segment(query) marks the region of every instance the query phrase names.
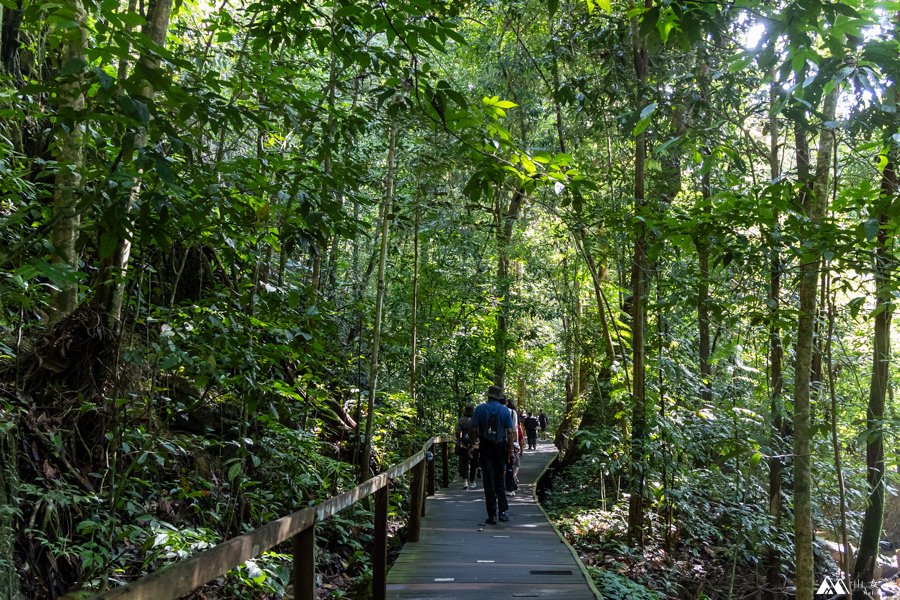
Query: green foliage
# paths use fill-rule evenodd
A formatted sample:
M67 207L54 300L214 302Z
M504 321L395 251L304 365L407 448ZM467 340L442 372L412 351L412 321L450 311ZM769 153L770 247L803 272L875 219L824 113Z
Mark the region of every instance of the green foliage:
M894 254L898 200L889 178L898 161L897 81L900 63L892 5L805 2L685 3L540 2L474 3L415 0L299 4L277 1L216 6L176 2L161 44L149 35L153 4L4 2L0 72L0 411L15 442L4 446L1 521L22 534L8 556L0 552L0 574L15 572L27 597L51 597L78 583L94 589L127 581L354 485L363 474L401 459L430 435L449 431L465 405L477 403L500 372L522 408L545 411L578 456L549 502L587 553L603 547L633 565L641 556L620 542L627 479L640 472L651 531L693 566L712 553L712 585L725 590L729 559L750 573L769 549L790 563L791 515L768 516L767 478L772 458L789 454L792 404L798 266L818 255L831 282L836 325L829 340L822 314L816 344L832 351L837 409L832 415L826 366L813 404L816 522L834 531L840 512L829 434L834 422L844 460L850 536L856 537L867 499L865 447L897 433L896 413L866 425L872 320L887 309L872 304L871 263L876 246ZM329 577L352 573L334 594L360 597L369 581L370 513L358 506L320 526L321 568ZM647 230L647 436L633 445L632 255L636 225ZM364 436L379 224L392 221L372 439ZM814 224L806 212L810 182L800 173L798 140L809 142L813 168L820 132L837 139L828 219ZM233 570L224 584L232 594L284 595L289 575L286 557L275 551ZM654 597L684 591L685 573L643 575L636 584L608 567L594 572L610 597ZM769 336L777 329L786 353L782 397L774 399ZM705 289L710 340L708 373L700 375L700 291ZM831 90L843 91L837 118L823 119L819 105ZM646 141L645 181L635 181L636 137ZM399 131L392 169L386 160L388 128ZM405 492L391 491L391 516L402 518ZM649 54L646 77L635 75L635 50ZM80 307L68 316L57 312L67 291ZM395 192L391 214L378 214L386 188ZM782 278L777 302L767 298L773 274ZM357 466L365 444L372 444L373 465ZM635 208L636 183L648 201Z
M659 600L661 597L658 593L620 574L596 568L589 568L589 573L605 598L612 600Z

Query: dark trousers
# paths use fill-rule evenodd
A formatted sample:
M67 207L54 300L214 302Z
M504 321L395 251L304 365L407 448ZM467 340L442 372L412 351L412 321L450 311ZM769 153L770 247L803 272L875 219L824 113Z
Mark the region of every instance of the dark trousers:
M494 444L481 439L481 461L483 482L488 518L496 518L498 508L500 513L508 511L508 503L506 497L505 481L506 461L506 443Z
M527 441L529 448L535 448L537 439L537 430L526 430L527 437Z
M459 466L460 476L464 479L468 480L470 483L475 482L477 469L480 461L479 456L480 453L478 449L472 450L471 458L469 455L469 450L466 448L461 448L461 452L459 455Z

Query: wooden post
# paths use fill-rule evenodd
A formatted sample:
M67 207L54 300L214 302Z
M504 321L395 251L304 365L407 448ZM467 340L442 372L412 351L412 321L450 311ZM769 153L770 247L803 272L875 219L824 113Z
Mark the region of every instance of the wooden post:
M442 488L448 488L450 479L449 476L449 443L445 441L441 443L442 465Z
M434 454L435 446L433 443L426 454L426 460L429 454L431 455L430 460L427 460L428 478L428 496L432 496L435 495L435 458Z
M386 600L387 550L388 502L388 486L387 484L375 493L375 507L374 524L375 544L373 556L373 600Z
M422 498L424 474L424 460L413 468L413 474L410 488L410 510L408 528L408 541L415 542L419 540L421 526L422 508L424 503Z
M294 586L294 600L315 600L315 523L311 525L294 536L293 546L294 556L293 580Z

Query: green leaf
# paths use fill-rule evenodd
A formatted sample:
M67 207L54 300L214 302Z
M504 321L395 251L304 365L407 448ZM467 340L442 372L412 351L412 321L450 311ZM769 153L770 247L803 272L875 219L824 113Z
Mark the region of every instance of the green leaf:
M135 113L141 123L145 125L149 123L150 115L149 110L146 104L142 101L134 100L134 105Z
M640 120L635 126L632 135L636 137L645 131L649 125L651 121L649 117Z
M521 157L521 162L526 171L530 175L536 174L536 167L533 161L527 156L523 154Z
M849 311L852 318L854 318L858 315L860 310L862 306L865 301L865 297L856 297L847 303L847 307Z
M863 227L866 237L870 241L875 239L878 235L881 226L879 220L876 218L869 218L864 222Z
M136 27L144 25L146 21L139 13L133 12L127 12L119 14L119 18L124 25L131 27Z
M94 68L94 72L97 77L99 83L101 88L106 91L110 90L113 86L114 82L114 78L101 68Z
M62 66L59 73L60 77L68 77L84 71L87 66L87 61L81 57L76 57L71 59Z

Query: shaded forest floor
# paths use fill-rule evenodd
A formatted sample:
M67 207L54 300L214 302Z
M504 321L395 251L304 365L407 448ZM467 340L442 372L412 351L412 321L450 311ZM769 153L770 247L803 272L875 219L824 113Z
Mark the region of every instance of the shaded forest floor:
M674 516L667 538L662 514L650 511L644 547L639 548L627 542L628 496L623 494L616 500L609 499L604 506L598 491L603 484L592 480L591 472L578 463L567 470L554 475L543 503L558 527L577 551L606 600L631 600L761 598L765 588L765 578L759 534L750 528L742 531L729 525L735 521L749 523L756 507L716 502L713 494L688 496L680 511L684 516ZM839 570L826 541L816 546L816 580L820 582L826 577L838 578ZM891 567L887 556L883 556L885 567L884 577L876 583L882 598L900 598L900 581L896 568ZM790 598L793 584L790 574L786 574L783 592ZM697 512L698 504L709 512Z
M763 557L752 555L753 550L745 535L731 535L733 521L741 519L745 507L721 505L716 506L713 498L691 497L687 502L701 506L708 511L696 527L675 515L666 535L665 515L651 510L643 549L627 542L628 496L622 493L617 499L601 497L602 480L596 480L596 471L576 462L566 470L553 476L543 504L556 524L576 550L592 575L598 588L607 600L633 600L755 598L762 589L762 580L758 566ZM698 518L697 506L683 506L682 513ZM745 541L735 543L737 537Z

